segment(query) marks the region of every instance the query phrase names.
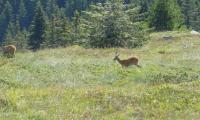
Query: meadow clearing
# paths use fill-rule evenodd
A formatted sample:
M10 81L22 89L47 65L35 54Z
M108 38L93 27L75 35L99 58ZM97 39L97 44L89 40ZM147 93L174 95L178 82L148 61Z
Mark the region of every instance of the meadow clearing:
M116 62L112 61L115 55L115 48L105 49L86 49L79 46L73 46L65 48L49 49L41 50L37 52L23 51L18 51L15 58L11 59L0 57L0 120L193 120L200 119L200 36L196 35L192 35L188 32L161 32L151 34L150 40L144 47L133 49L118 48L121 60L133 56L139 56L139 63L143 68L132 67L123 68ZM162 37L166 35L171 35L175 38L170 41L164 41Z

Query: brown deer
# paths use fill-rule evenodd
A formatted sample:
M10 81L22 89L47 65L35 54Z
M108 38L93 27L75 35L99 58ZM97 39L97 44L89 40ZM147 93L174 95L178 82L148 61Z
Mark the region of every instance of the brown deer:
M4 57L12 58L15 57L16 48L15 45L6 45L8 46L3 46L2 48Z
M121 66L125 67L129 67L130 66L135 65L140 68L142 67L138 64L138 60L139 61L137 57L132 57L128 59L124 60L120 60L119 55L119 53L118 55L116 51L116 54L113 60L114 60L118 61L121 65Z

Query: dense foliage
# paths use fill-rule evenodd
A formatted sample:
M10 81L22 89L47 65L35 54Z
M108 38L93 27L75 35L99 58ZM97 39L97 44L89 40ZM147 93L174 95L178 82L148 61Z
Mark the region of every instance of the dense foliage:
M36 14L35 14L33 22L31 26L31 30L30 32L31 34L29 40L29 45L31 48L31 49L35 50L40 48L42 43L45 41L45 35L44 37L45 33L46 25L44 17L44 14L40 5L41 5L40 2L38 2L36 8Z
M86 28L90 31L89 36L89 45L93 47L102 47L100 48L109 47L134 47L141 46L145 41L145 33L144 29L140 28L141 24L142 23L138 22L136 15L137 17L138 10L131 6L126 6L122 4L118 3L114 3L110 2L110 3L94 5L89 8L89 11L84 12L85 19L87 20L86 25L90 27Z
M181 11L176 1L172 0L156 0L154 5L152 7L150 19L150 24L152 27L156 27L154 28L159 31L162 30L172 30L180 28L183 24L183 21Z
M15 44L19 48L33 48L31 41L38 41L36 48L44 47L53 47L66 46L74 44L83 45L89 47L111 47L115 46L124 47L134 47L141 46L145 40L145 36L144 31L150 28L156 28L156 30L168 30L179 29L184 25L190 29L200 30L199 26L200 22L200 4L199 0L170 0L165 4L164 11L159 11L158 3L165 0L161 0L0 0L0 43L7 44ZM42 14L42 19L37 18L38 20L34 17L38 14L36 9L38 1L40 1L40 3ZM39 32L41 30L34 29L35 24L45 24L41 28L43 32ZM111 10L104 8L109 5L107 1L113 2L114 4L109 6ZM159 17L168 18L164 20L169 22L163 23L163 19L155 18L157 14ZM41 35L33 37L37 30ZM43 36L43 41L39 40L38 36ZM161 14L165 12L168 14ZM118 4L117 6L113 5Z

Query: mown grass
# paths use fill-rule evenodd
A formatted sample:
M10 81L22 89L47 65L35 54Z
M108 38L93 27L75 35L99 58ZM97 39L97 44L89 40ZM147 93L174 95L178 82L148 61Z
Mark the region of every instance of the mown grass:
M155 33L151 35L151 39L148 44L141 48L133 49L119 49L120 53L120 58L124 59L131 56L139 56L141 68L134 67L124 68L112 60L115 54L115 49L85 49L78 46L74 46L66 48L50 49L42 50L34 53L29 51L25 52L17 52L15 59L7 59L0 56L0 119L5 120L70 120L74 119L87 120L100 120L104 119L109 120L144 120L142 119L151 120L171 119L182 120L199 119L200 115L200 71L199 67L200 61L200 36L193 36L186 32L166 32L162 33ZM161 36L171 35L175 37L172 41L164 41Z

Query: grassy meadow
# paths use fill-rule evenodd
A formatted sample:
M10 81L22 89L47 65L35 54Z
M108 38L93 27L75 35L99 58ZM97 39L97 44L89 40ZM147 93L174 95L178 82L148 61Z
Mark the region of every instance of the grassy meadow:
M195 35L185 32L163 32L152 34L148 43L143 48L129 49L119 48L120 58L125 59L132 56L138 56L142 68L138 68L134 66L126 68L121 67L118 63L113 61L115 54L115 48L105 49L86 49L78 46L74 46L66 48L48 49L36 52L24 51L18 51L15 58L11 59L0 57L0 120L198 120L200 116L200 36ZM162 37L166 35L171 35L175 38L170 41L165 41Z

